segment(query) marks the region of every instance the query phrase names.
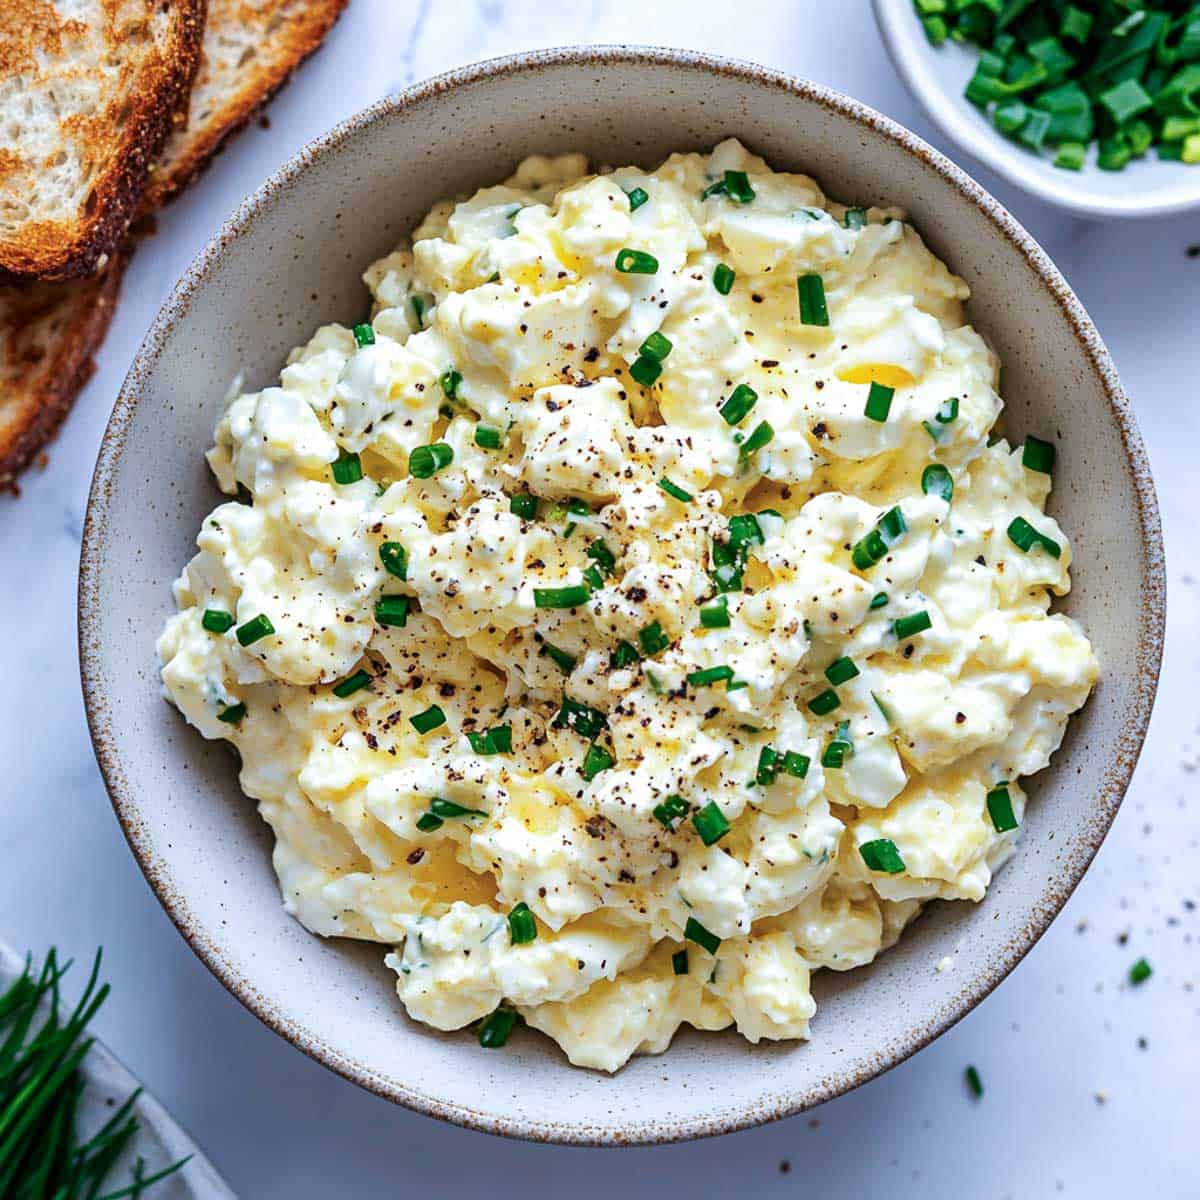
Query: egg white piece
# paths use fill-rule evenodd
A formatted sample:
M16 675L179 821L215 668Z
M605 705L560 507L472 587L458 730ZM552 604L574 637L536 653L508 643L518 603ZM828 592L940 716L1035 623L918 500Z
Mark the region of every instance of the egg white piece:
M1026 800L1019 779L1045 767L1099 675L1084 631L1050 604L1069 590L1070 543L1045 508L1053 480L1045 446L997 440L999 362L962 315L968 292L895 209L846 209L808 177L778 172L731 139L707 154L674 155L652 173L630 167L591 175L581 155L528 159L506 183L438 204L406 243L365 272L374 305L367 323L324 327L291 355L276 386L231 397L207 458L228 501L206 518L159 645L165 694L204 737L229 739L241 757L241 783L272 827L284 906L313 932L382 942L409 1015L443 1031L482 1021L487 1045L516 1011L581 1066L615 1072L634 1054L664 1052L679 1026L734 1028L751 1041L807 1038L816 1015L811 973L868 965L932 897L979 901L1017 838Z

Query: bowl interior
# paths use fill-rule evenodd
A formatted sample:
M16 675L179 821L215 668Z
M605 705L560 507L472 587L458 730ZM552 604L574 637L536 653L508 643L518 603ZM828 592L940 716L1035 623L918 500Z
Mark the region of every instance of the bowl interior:
M959 146L1012 183L1048 201L1085 215L1100 217L1161 215L1200 205L1200 169L1182 163L1161 161L1153 151L1119 171L1105 171L1095 165L1096 147L1090 147L1087 165L1079 173L1054 167L1050 157L1036 155L998 132L984 114L964 97L964 90L975 69L979 50L950 41L939 47L931 46L909 0L874 0L875 11L884 39L896 65L932 121Z
M968 179L898 126L835 94L755 68L680 53L616 50L544 53L463 70L376 107L314 146L243 206L190 271L152 329L117 405L93 484L81 583L81 650L89 714L99 757L128 836L162 902L206 962L256 1013L302 1048L363 1084L419 1109L486 1129L556 1140L621 1143L718 1132L793 1112L865 1080L910 1053L953 1022L1003 977L1052 918L1097 848L1119 803L1150 712L1161 631L1161 554L1153 492L1137 435L1094 331L1051 265L1014 223ZM890 953L866 970L818 976L813 1042L751 1047L735 1036L682 1033L666 1057L636 1059L614 1079L569 1068L549 1041L519 1032L503 1053L482 1053L471 1034L439 1036L404 1017L378 947L313 938L283 912L272 871L269 834L237 787L235 766L224 746L205 744L161 699L153 643L172 606L169 585L189 557L200 521L219 498L202 458L230 381L241 370L249 387L273 382L286 353L326 320L360 320L368 310L362 268L403 238L434 200L503 178L526 153L585 150L594 164L656 164L672 150L706 147L735 134L779 167L809 172L840 200L902 203L934 248L975 290L970 317L1003 356L1008 431L1063 434L1053 509L1075 541L1074 591L1064 607L1085 623L1103 665L1105 678L1051 768L1035 784L1021 846L981 905L934 905ZM952 953L956 970L938 975L932 964Z

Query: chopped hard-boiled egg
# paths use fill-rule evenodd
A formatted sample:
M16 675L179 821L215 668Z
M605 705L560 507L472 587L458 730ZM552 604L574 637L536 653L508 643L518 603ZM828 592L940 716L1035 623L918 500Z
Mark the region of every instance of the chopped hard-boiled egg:
M506 184L437 205L407 244L368 269L371 322L322 328L287 361L277 386L231 398L208 458L228 501L206 518L159 645L166 694L205 737L230 739L241 756L241 783L276 833L275 862L286 908L315 933L384 942L408 1014L441 1030L478 1023L483 1046L502 1045L517 1012L582 1066L616 1071L632 1054L663 1052L681 1023L711 1030L732 1026L750 1040L807 1038L816 1013L810 975L869 964L931 897L979 900L1017 835L1026 804L1019 777L1045 767L1099 672L1084 632L1049 604L1069 589L1070 544L1046 508L1054 450L1032 439L1023 453L990 436L1001 410L996 359L962 316L968 288L934 257L897 209L844 209L805 176L778 173L731 139L707 155L674 155L657 170L588 174L580 156L529 159Z

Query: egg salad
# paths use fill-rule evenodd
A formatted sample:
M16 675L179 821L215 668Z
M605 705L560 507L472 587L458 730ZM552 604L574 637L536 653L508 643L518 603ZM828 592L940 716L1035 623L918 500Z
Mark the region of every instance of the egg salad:
M240 783L275 832L274 862L287 910L314 933L382 942L408 1014L443 1031L473 1026L483 1047L501 1047L518 1019L554 1038L573 1064L614 1072L634 1054L663 1052L680 1026L736 1030L752 1042L809 1037L812 972L870 964L931 898L979 901L1021 830L1024 777L1045 767L1099 674L1081 627L1049 608L1069 587L1070 543L1046 508L1056 446L1031 436L1018 448L991 433L1001 410L996 358L962 315L968 292L895 208L848 208L728 140L708 154L676 154L651 173L632 167L590 174L583 156L530 157L506 183L436 205L406 244L369 268L370 321L324 327L290 356L276 386L231 396L207 458L227 501L205 519L159 646L166 695L205 738L229 740L241 758Z

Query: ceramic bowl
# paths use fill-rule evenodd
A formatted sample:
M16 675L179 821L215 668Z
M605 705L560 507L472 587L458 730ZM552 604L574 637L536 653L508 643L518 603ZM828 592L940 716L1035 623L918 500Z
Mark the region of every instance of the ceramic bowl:
M1096 147L1091 148L1087 165L1079 173L1055 167L1049 157L1038 156L997 131L988 119L962 94L978 60L978 49L948 41L940 47L931 46L915 13L913 0L873 0L875 14L886 46L901 75L931 120L961 149L1015 185L1048 202L1084 216L1102 218L1159 216L1200 207L1200 167L1160 161L1153 151L1116 173L1095 166Z
M894 122L842 95L759 67L678 51L615 47L538 52L465 67L381 102L306 148L243 204L191 266L149 331L116 404L93 481L82 555L80 640L85 701L96 750L119 819L150 883L184 937L220 980L272 1029L349 1079L415 1109L487 1131L593 1145L664 1141L737 1129L796 1112L868 1080L934 1039L996 986L1043 932L1085 870L1115 815L1141 746L1156 685L1163 627L1163 565L1158 514L1148 464L1128 403L1096 330L1053 264L1023 229L966 174ZM200 739L161 698L154 640L173 607L169 585L191 554L200 522L219 498L203 459L230 380L241 370L250 388L273 382L287 352L325 320L354 320L368 311L362 268L398 243L435 200L502 179L526 154L585 150L593 163L657 165L671 150L706 147L735 134L779 168L812 172L832 196L860 204L894 201L906 207L933 247L975 290L969 315L1002 355L1010 433L1061 431L1065 436L1052 507L1075 541L1074 589L1064 608L1084 622L1104 666L1104 679L1051 767L1034 781L1021 846L980 905L934 905L875 966L845 974L821 973L814 984L819 1010L810 1044L748 1044L735 1035L680 1033L668 1055L636 1059L613 1078L571 1068L548 1039L520 1030L502 1052L483 1052L469 1032L444 1036L406 1019L379 946L314 938L283 912L271 866L269 832L239 790L229 750ZM943 974L931 968L946 955L956 966Z

